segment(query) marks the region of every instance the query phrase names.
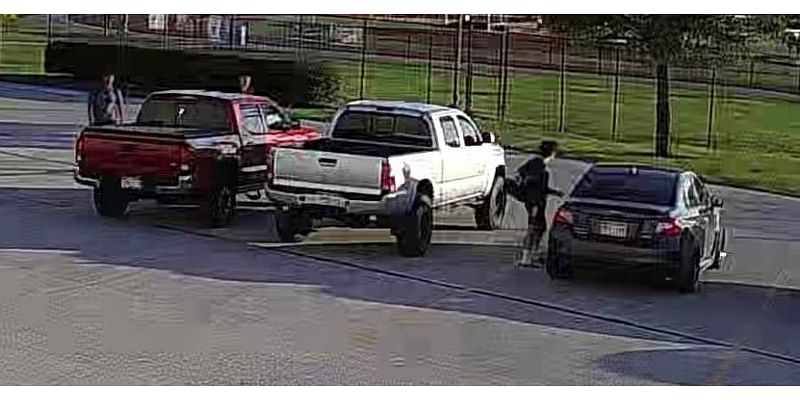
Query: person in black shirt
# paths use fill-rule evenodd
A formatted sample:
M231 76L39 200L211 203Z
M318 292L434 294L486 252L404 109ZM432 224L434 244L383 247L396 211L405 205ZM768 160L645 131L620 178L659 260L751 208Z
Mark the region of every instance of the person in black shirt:
M252 79L250 75L240 75L238 80L239 84L239 92L243 94L255 94L252 86Z
M125 110L125 104L122 92L115 87L115 75L109 72L104 74L101 88L92 92L89 97L88 104L88 114L89 124L94 126L99 125L118 124L122 123L126 119Z
M521 253L517 265L523 267L534 267L533 256L540 253L540 242L547 228L545 213L548 195L564 196L561 191L549 187L549 172L546 166L557 156L557 143L553 141L543 141L540 145L540 154L533 156L517 169L518 176L515 189L519 199L523 201L528 216L527 221L527 229Z

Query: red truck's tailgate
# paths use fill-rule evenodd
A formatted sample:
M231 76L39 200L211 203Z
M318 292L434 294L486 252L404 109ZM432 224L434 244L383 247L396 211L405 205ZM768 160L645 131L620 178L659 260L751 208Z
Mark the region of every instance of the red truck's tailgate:
M82 135L78 148L79 154L78 166L82 174L122 177L128 176L143 177L172 177L176 175L180 159L180 150L183 145L181 140L146 137L107 135L87 132Z

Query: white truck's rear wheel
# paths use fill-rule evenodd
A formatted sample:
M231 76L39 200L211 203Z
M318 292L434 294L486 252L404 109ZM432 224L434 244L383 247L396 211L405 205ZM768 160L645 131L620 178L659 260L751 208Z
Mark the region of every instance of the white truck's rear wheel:
M425 255L430 247L433 229L433 212L430 198L425 195L420 195L416 200L411 212L407 215L400 219L401 225L397 231L397 245L399 253L406 257L420 257Z
M275 214L275 227L280 240L285 243L293 243L302 242L310 234L313 227L313 220L308 216L303 214L302 210L291 210L277 210Z

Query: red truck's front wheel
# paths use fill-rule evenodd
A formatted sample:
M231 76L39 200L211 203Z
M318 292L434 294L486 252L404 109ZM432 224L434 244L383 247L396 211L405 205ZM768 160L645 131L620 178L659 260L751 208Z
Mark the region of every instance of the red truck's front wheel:
M123 190L119 179L105 178L100 181L100 185L93 190L93 200L95 208L100 215L107 217L117 218L123 216L127 213L130 200L128 193Z

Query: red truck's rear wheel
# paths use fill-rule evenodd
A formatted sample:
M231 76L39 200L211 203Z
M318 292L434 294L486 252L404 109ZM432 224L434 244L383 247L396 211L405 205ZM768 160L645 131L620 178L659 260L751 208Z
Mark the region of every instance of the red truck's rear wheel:
M231 223L235 215L236 205L236 193L233 187L223 184L217 186L208 194L201 207L204 213L205 213L212 228L226 227Z
M119 218L123 216L127 213L130 200L130 195L123 190L119 179L103 178L99 186L94 189L93 194L93 200L95 208L99 214L105 217Z

